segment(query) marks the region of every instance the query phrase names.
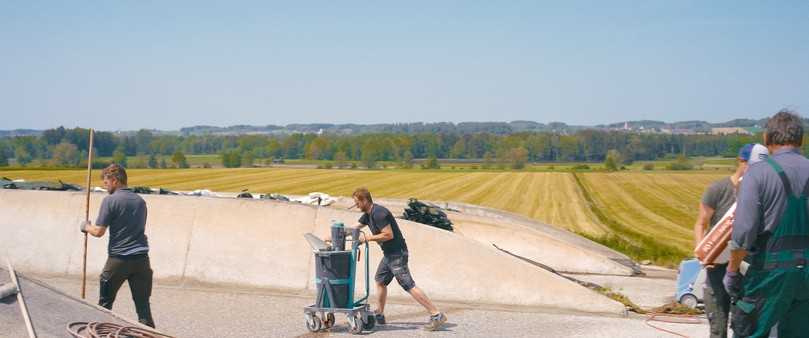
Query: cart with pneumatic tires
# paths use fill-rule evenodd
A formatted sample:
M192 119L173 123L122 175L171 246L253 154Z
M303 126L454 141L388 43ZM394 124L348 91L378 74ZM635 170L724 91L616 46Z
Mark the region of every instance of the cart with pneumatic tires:
M357 229L353 229L350 238L351 250L344 250L346 238L342 223L333 223L332 228L332 245L329 245L309 232L305 236L312 248L315 261L315 283L317 291L315 303L304 308L306 328L312 333L331 328L335 323L335 313L344 313L347 317L349 332L356 334L372 330L375 325L375 317L368 304L369 292L369 265L368 242L364 243L365 253L364 257L365 271L365 292L362 298L355 300L354 296L356 283L357 264L360 260L362 251L358 238L366 235Z

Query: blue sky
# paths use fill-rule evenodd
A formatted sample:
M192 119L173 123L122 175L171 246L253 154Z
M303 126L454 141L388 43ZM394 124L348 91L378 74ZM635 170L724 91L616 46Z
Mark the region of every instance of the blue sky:
M85 126L107 130L170 129L202 124L223 126L237 124L437 122L529 120L589 125L635 119L723 121L738 117L761 118L787 106L809 116L809 1L558 1L495 1L361 2L338 1L252 2L75 1L53 2L6 1L0 5L0 129Z

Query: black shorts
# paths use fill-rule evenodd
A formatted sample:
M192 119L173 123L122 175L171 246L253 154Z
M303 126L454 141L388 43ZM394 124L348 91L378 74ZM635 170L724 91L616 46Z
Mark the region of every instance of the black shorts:
M411 276L408 265L408 252L405 252L398 254L385 255L379 264L375 277L375 282L388 286L395 277L399 285L406 291L408 291L415 287L416 285Z

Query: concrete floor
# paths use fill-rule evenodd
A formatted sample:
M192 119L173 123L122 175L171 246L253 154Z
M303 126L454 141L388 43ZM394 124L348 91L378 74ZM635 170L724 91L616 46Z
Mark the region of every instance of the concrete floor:
M311 303L312 296L260 290L231 290L222 288L184 287L161 284L156 284L152 295L152 306L156 323L161 331L181 337L310 337L349 336L344 315L337 315L337 325L328 332L309 333L305 326L302 308ZM445 328L437 332L425 332L421 328L427 321L426 313L413 301L401 300L389 305L387 311L388 324L377 328L367 335L378 337L593 337L675 337L646 325L644 316L616 317L522 309L491 308L454 304L439 304L440 308L447 313L449 320ZM700 324L684 324L654 323L654 325L691 337L707 337L707 324L703 319ZM125 284L119 293L117 302L113 311L125 317L135 318L134 308L128 288ZM77 294L80 287L80 280L73 279L40 277L38 279L66 293ZM91 281L88 285L88 301L93 302L97 301L97 281Z

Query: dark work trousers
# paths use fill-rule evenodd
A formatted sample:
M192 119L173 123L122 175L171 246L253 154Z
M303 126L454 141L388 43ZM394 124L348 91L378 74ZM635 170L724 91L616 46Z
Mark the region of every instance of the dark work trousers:
M706 268L706 279L704 287L704 301L706 313L710 324L710 338L726 338L728 335L728 326L730 306L730 297L726 291L723 282L724 277L726 272L727 264L718 264L711 268Z
M109 256L100 278L100 286L99 305L108 309L112 309L117 293L124 281L128 281L130 290L135 304L139 322L150 327L155 327L151 313L149 299L151 295L152 287L152 280L153 272L151 268L148 255L125 256Z

